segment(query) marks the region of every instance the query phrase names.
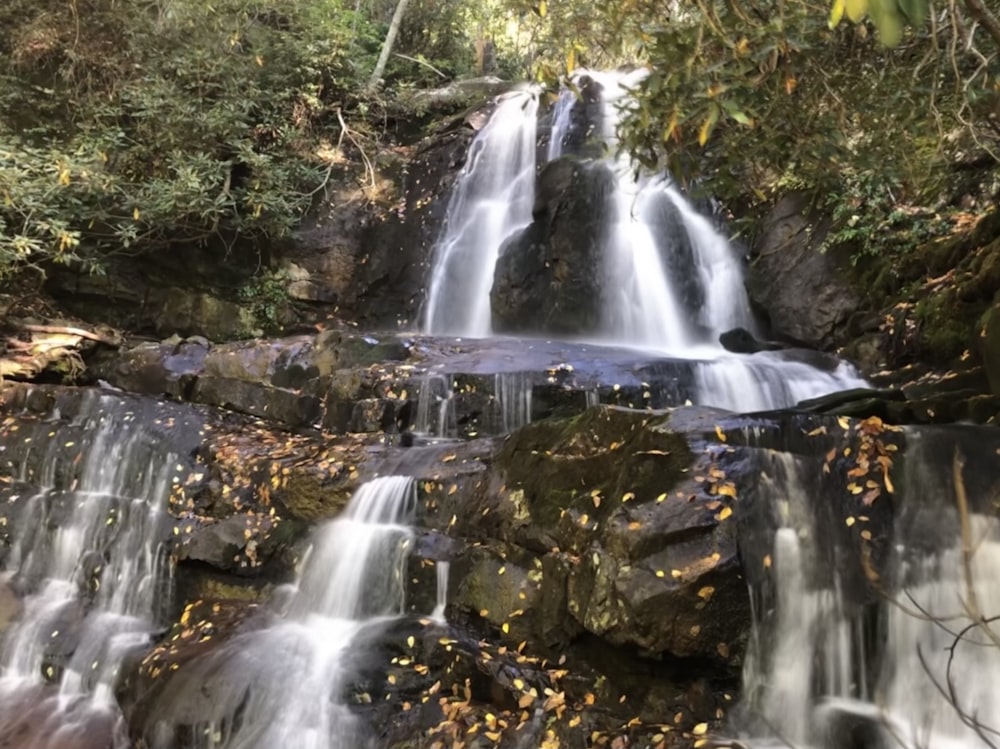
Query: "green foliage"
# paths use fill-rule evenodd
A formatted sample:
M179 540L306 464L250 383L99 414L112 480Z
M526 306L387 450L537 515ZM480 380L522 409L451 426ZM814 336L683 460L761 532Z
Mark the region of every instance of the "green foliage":
M265 331L279 329L283 313L288 309L291 301L288 291L289 276L283 271L267 271L259 272L238 290L238 298L248 306L257 326Z
M951 224L945 215L933 211L903 208L896 197L903 187L881 172L873 170L860 171L847 170L842 172L839 187L822 195L820 201L823 213L832 219L832 229L824 241L823 250L839 247L846 248L850 253L852 263L856 265L871 259L891 260L894 255L921 246L933 237L940 236L951 230Z
M292 5L276 0L223 0L209 4L194 0L165 0L149 4L97 0L72 2L18 0L0 12L0 26L13 30L0 45L0 223L0 273L27 263L78 262L95 269L109 253L163 250L174 243L206 242L212 238L253 243L270 241L287 233L311 202L311 192L321 184L325 170L315 153L319 129L329 121L327 103L351 86L351 19L331 1Z

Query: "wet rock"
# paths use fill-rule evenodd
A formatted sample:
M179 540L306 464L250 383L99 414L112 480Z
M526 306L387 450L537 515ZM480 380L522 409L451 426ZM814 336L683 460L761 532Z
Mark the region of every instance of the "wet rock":
M598 162L583 162L571 157L564 157L546 165L540 176L532 223L509 239L501 248L490 296L494 330L501 332L544 332L572 335L596 331L599 321L600 279L592 270L600 265L609 196L614 186L614 178L607 166Z
M417 319L430 260L446 210L450 189L466 159L469 144L484 121L474 110L441 124L435 132L415 144L400 148L397 154L384 149L379 192L386 199L373 206L369 195L357 187L356 173L341 175L327 193L327 198L296 233L295 246L286 260L305 273L293 282L297 296L317 296L336 302L340 315L363 322L369 330L411 328Z
M754 245L747 286L752 302L767 314L773 334L782 339L792 340L813 348L828 349L837 343L846 322L859 306L859 300L847 277L846 265L834 254L821 251L822 242L830 229L830 221L810 212L808 195L792 194L781 199L764 222L759 239Z
M760 341L749 331L743 328L736 328L720 334L719 343L727 350L734 353L752 354L762 351L772 351L782 349L786 347L779 343Z
M991 390L994 395L1000 395L1000 302L996 302L984 315L980 321L979 346L979 351L987 373Z
M733 539L717 515L722 502L684 484L684 474L694 460L685 437L656 426L664 417L611 408L594 408L573 419L532 424L508 438L491 468L490 491L480 487L470 508L467 497L450 533L496 539L501 544L488 544L473 553L474 564L457 565L467 578L456 587L453 605L505 625L512 639L524 639L529 631L542 642L567 641L583 630L616 645L636 647L644 653L716 658L739 650L748 626L748 603ZM485 605L491 585L494 592L511 586L511 600ZM446 515L454 505L445 495L438 511Z

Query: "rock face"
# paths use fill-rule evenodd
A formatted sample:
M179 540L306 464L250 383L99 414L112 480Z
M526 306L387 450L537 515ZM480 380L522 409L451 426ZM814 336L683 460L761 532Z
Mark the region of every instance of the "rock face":
M513 237L501 248L490 296L494 330L501 332L546 331L551 333L571 335L595 331L600 308L602 255L609 195L614 185L614 178L607 166L599 162L584 162L572 157L564 157L546 165L539 178L532 223Z
M331 190L322 206L296 235L295 248L287 255L286 267L293 268L297 280L290 290L296 298L333 305L341 316L364 323L368 329L392 329L415 326L423 298L423 287L432 253L447 208L449 191L466 159L469 143L487 120L490 108L487 104L445 122L433 134L394 155L394 162L380 167L384 175L377 189L385 196L381 204L372 204L363 191L349 189Z
M882 598L872 576L883 576L896 537L893 525L924 470L948 476L954 447L967 456L969 498L988 505L997 440L991 429L936 429L915 442L935 446L907 462L910 436L875 417L859 419L795 412L741 416L693 406L664 412L597 405L576 415L529 424L504 437L396 449L364 435L296 434L217 409L119 393L50 387L20 387L5 391L0 436L4 465L24 465L24 472L0 480L3 541L25 521L20 498L39 494L29 479L45 470L59 481L72 481L75 449L87 442L77 417L88 397L142 422L152 444L166 444L177 469L162 539L177 565L175 603L165 615L174 625L134 667L118 691L133 740L155 746L157 725L192 726L227 709L220 694L235 694L205 671L212 657L229 657L245 635L279 620L282 600L273 586L290 579L311 525L336 515L365 476L399 473L415 477L418 493L405 617L372 635L370 657L344 687L344 701L398 749L430 749L439 740L475 742L478 731L578 747L597 734L601 747L623 737L647 743L669 723L683 746L697 724L715 721L737 689L751 622L749 589L769 590L775 530L783 524L781 505L792 491L827 532L814 539L826 573L836 568L847 599L860 607ZM225 354L189 340L178 348L172 370L155 381L173 387L195 367L206 377L276 383L292 390L304 374L305 344ZM67 623L50 645L53 670L73 653L73 628ZM932 538L940 520L917 505L912 507ZM62 492L51 492L48 518L59 523ZM446 591L446 623L428 618ZM362 361L365 352L344 350L340 360Z
M488 610L484 618L498 627L509 620L510 636L562 648L585 632L616 646L634 648L647 655L676 658L699 657L726 662L741 652L750 614L734 540L719 510L728 503L691 482L684 474L696 462L685 437L672 431L667 418L624 409L598 408L566 421L544 422L521 429L505 442L476 497L461 500L461 516L449 533L472 538L486 536L494 541L469 550L454 562L460 572L452 605L474 612ZM444 496L438 502L442 515L459 511L458 504Z
M988 376L991 389L994 395L1000 396L1000 301L997 301L985 314L981 321L979 340L979 349L983 364Z
M811 212L806 195L790 194L779 201L761 227L760 238L754 245L747 285L752 302L768 316L773 335L815 348L828 349L835 345L845 323L858 308L859 298L849 283L838 258L819 251L829 227L829 221Z

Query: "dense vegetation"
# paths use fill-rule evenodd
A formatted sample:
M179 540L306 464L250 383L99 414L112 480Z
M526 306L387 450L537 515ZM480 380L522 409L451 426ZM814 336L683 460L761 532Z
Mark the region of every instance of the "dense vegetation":
M652 71L639 90L623 143L644 163L668 164L680 178L700 182L732 207L746 210L791 187L812 189L843 222L839 239L859 243L859 253L876 252L877 230L909 221L917 204L935 206L964 198L982 201L997 191L991 172L1000 150L1000 25L979 0L926 9L922 1L836 0L832 9L801 0L618 0L608 3L547 3L542 0L411 0L381 89L366 87L396 4L389 0L9 0L0 11L0 196L0 272L52 262L79 263L97 270L110 254L166 251L176 243L200 243L218 252L283 236L296 224L334 165L343 160L344 134L377 131L377 113L398 93L485 70L552 81L580 66L649 64ZM920 231L934 232L934 219L921 216Z

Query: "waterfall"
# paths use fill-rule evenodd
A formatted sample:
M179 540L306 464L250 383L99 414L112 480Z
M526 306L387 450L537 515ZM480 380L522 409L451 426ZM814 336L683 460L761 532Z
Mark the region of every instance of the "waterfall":
M443 234L436 247L425 312L424 328L427 333L483 337L491 333L489 293L493 278L493 271L502 242L514 231L530 223L534 189L538 98L535 92L513 92L501 98L490 120L474 140L447 209Z
M418 400L414 430L418 434L441 438L454 437L457 431L455 420L454 403L450 376L433 373L426 373L420 377L417 395Z
M501 409L503 431L507 433L526 425L532 421L532 401L533 379L531 373L519 372L501 372L494 375L494 393Z
M431 616L431 620L443 624L447 622L445 616L447 607L450 566L449 561L438 561L436 564L436 604Z
M839 747L852 740L862 746L941 747L987 747L993 731L1000 730L1000 691L995 687L1000 669L1000 629L994 624L976 625L966 608L973 590L982 617L988 621L1000 616L1000 521L974 511L967 518L971 546L967 578L959 515L951 502L955 487L943 480L952 446L945 434L907 434L906 473L895 528L894 556L882 578L887 588L878 600L861 608L847 600L837 568L816 554L818 536L831 533L804 510L810 492L799 479L795 459L786 455L764 474L780 523L773 544L773 606L759 607L744 675L745 723L751 727L748 744ZM991 445L981 460L995 461Z
M699 403L740 412L749 412L781 408L825 393L868 386L850 365L842 362L831 370L825 370L802 362L790 360L775 352L762 352L750 357L726 353L720 353L697 363L694 371Z
M585 317L590 328L577 331L583 339L692 362L697 402L742 411L778 408L834 391L867 386L849 364L827 370L767 352L733 355L718 343L720 334L735 328L757 331L744 284L741 257L709 218L698 212L668 176L641 172L618 149L617 129L631 101L631 90L646 76L644 69L627 73L578 71L571 86L562 90L547 115L548 143L544 151L536 148L538 96L520 91L500 97L490 121L475 138L449 203L445 225L434 255L425 310L424 332L483 338L491 334L490 292L495 267L504 242L531 224L536 185L536 149L548 162L561 158L603 162L612 176L609 194L594 197L605 218L597 232L599 265L589 271L602 279L591 296L596 313ZM525 424L523 415L510 405L512 394L501 394L499 380L497 396L511 425ZM548 294L562 284L580 284L571 278L553 277ZM425 418L421 428L428 433L446 434ZM544 226L531 226L532 236L546 236Z
M279 746L300 749L353 749L366 744L363 728L344 698L367 642L404 611L406 561L413 537L409 525L416 506L415 484L410 477L390 476L371 480L356 491L343 515L317 530L298 581L279 619L270 627L241 633L199 661L164 694L164 700L185 703L197 689L210 689L213 697L202 706L201 719L191 726L156 725L151 745L155 749L174 749L179 734L193 737L195 749L271 749Z
M25 746L58 747L72 735L116 735L114 746L125 746L113 691L124 659L146 644L155 628L156 611L170 585L170 567L162 541L169 536L165 509L172 482L177 480L178 458L149 435L148 424L116 397L86 391L78 416L70 423L52 420L20 428L24 443L4 455L19 472L14 479L41 488L34 496L9 498L24 503L6 560L4 579L25 595L22 617L5 632L0 659L0 737L21 736Z
M572 114L576 101L576 93L568 88L560 91L551 116L551 126L546 154L547 161L552 161L559 157L563 151L564 141L570 131Z

